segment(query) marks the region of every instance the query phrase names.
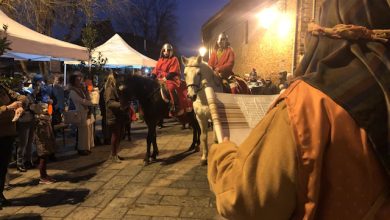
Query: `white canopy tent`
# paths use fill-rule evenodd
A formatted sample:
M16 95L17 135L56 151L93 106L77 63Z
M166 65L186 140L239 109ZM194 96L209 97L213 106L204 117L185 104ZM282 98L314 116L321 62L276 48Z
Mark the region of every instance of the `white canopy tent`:
M26 27L10 18L6 14L0 10L0 31L3 31L2 25L4 24L8 26L7 35L8 33L8 38L11 42L10 48L12 49L12 52L39 55L43 55L48 57L57 58L66 58L74 60L88 60L88 53L86 48L50 37L39 33Z
M116 34L103 44L97 47L94 51L92 57L98 57L99 51L103 57L107 58L107 62L106 65L111 67L136 66L154 67L156 65L156 61L140 53L130 46L117 34Z

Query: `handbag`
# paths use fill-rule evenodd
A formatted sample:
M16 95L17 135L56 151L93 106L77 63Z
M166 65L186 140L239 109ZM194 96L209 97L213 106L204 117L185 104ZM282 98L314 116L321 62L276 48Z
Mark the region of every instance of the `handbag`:
M63 113L64 121L65 124L81 124L82 117L80 112L76 110L68 110L70 111L66 111Z

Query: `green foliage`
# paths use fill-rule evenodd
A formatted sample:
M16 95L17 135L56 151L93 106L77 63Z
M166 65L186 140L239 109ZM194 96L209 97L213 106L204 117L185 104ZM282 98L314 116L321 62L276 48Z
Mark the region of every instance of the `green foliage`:
M96 70L94 71L99 72L104 71L104 68L103 68L106 63L108 59L105 56L104 58L101 52L98 52L98 57L92 57L91 61L92 65L92 67Z
M3 25L3 30L5 31L0 31L0 56L4 54L7 50L11 50L10 46L11 42L8 40L7 36L7 32L8 26L4 24Z
M99 52L97 57L92 57L91 60L91 64L90 66L85 63L86 62L81 62L81 64L76 68L79 70L83 73L88 73L84 75L86 76L85 77L89 79L93 79L95 84L96 83L101 84L101 81L103 81L107 73L106 69L104 67L107 61L107 58L103 57L103 55ZM96 81L96 77L98 78Z
M91 54L96 45L95 45L96 43L95 42L97 38L97 30L92 27L93 26L87 25L82 31L82 41L85 47L87 47L90 57L91 59Z

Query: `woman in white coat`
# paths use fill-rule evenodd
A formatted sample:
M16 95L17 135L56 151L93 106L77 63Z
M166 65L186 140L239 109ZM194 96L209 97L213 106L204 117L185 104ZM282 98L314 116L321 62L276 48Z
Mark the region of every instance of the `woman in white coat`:
M73 102L76 111L78 111L81 115L81 122L75 125L78 127L78 153L83 156L91 153L91 148L94 147L94 133L93 124L95 120L93 114L91 114L89 107L93 106L88 92L82 83L82 76L81 72L77 71L71 75L69 80L70 84L69 91L69 95L71 102Z

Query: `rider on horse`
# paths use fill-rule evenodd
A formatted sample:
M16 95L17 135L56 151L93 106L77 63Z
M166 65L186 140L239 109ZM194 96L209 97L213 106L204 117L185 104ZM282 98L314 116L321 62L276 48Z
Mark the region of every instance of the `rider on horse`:
M180 69L180 64L177 58L173 53L173 46L167 43L163 45L160 54L160 58L159 58L155 68L152 72L152 76L157 79L163 84L165 83L166 88L169 92L169 97L171 105L171 114L175 116L179 116L184 114L184 112L191 108L191 103L187 99L187 93L186 86L185 82L181 80Z
M209 60L208 65L214 70L215 74L221 78L223 83L224 92L229 93L251 93L248 91L240 91L239 92L240 88L245 88L246 86L240 84L246 83L241 79L235 77L233 71L235 56L234 52L228 40L228 36L223 31L218 37L216 44Z

